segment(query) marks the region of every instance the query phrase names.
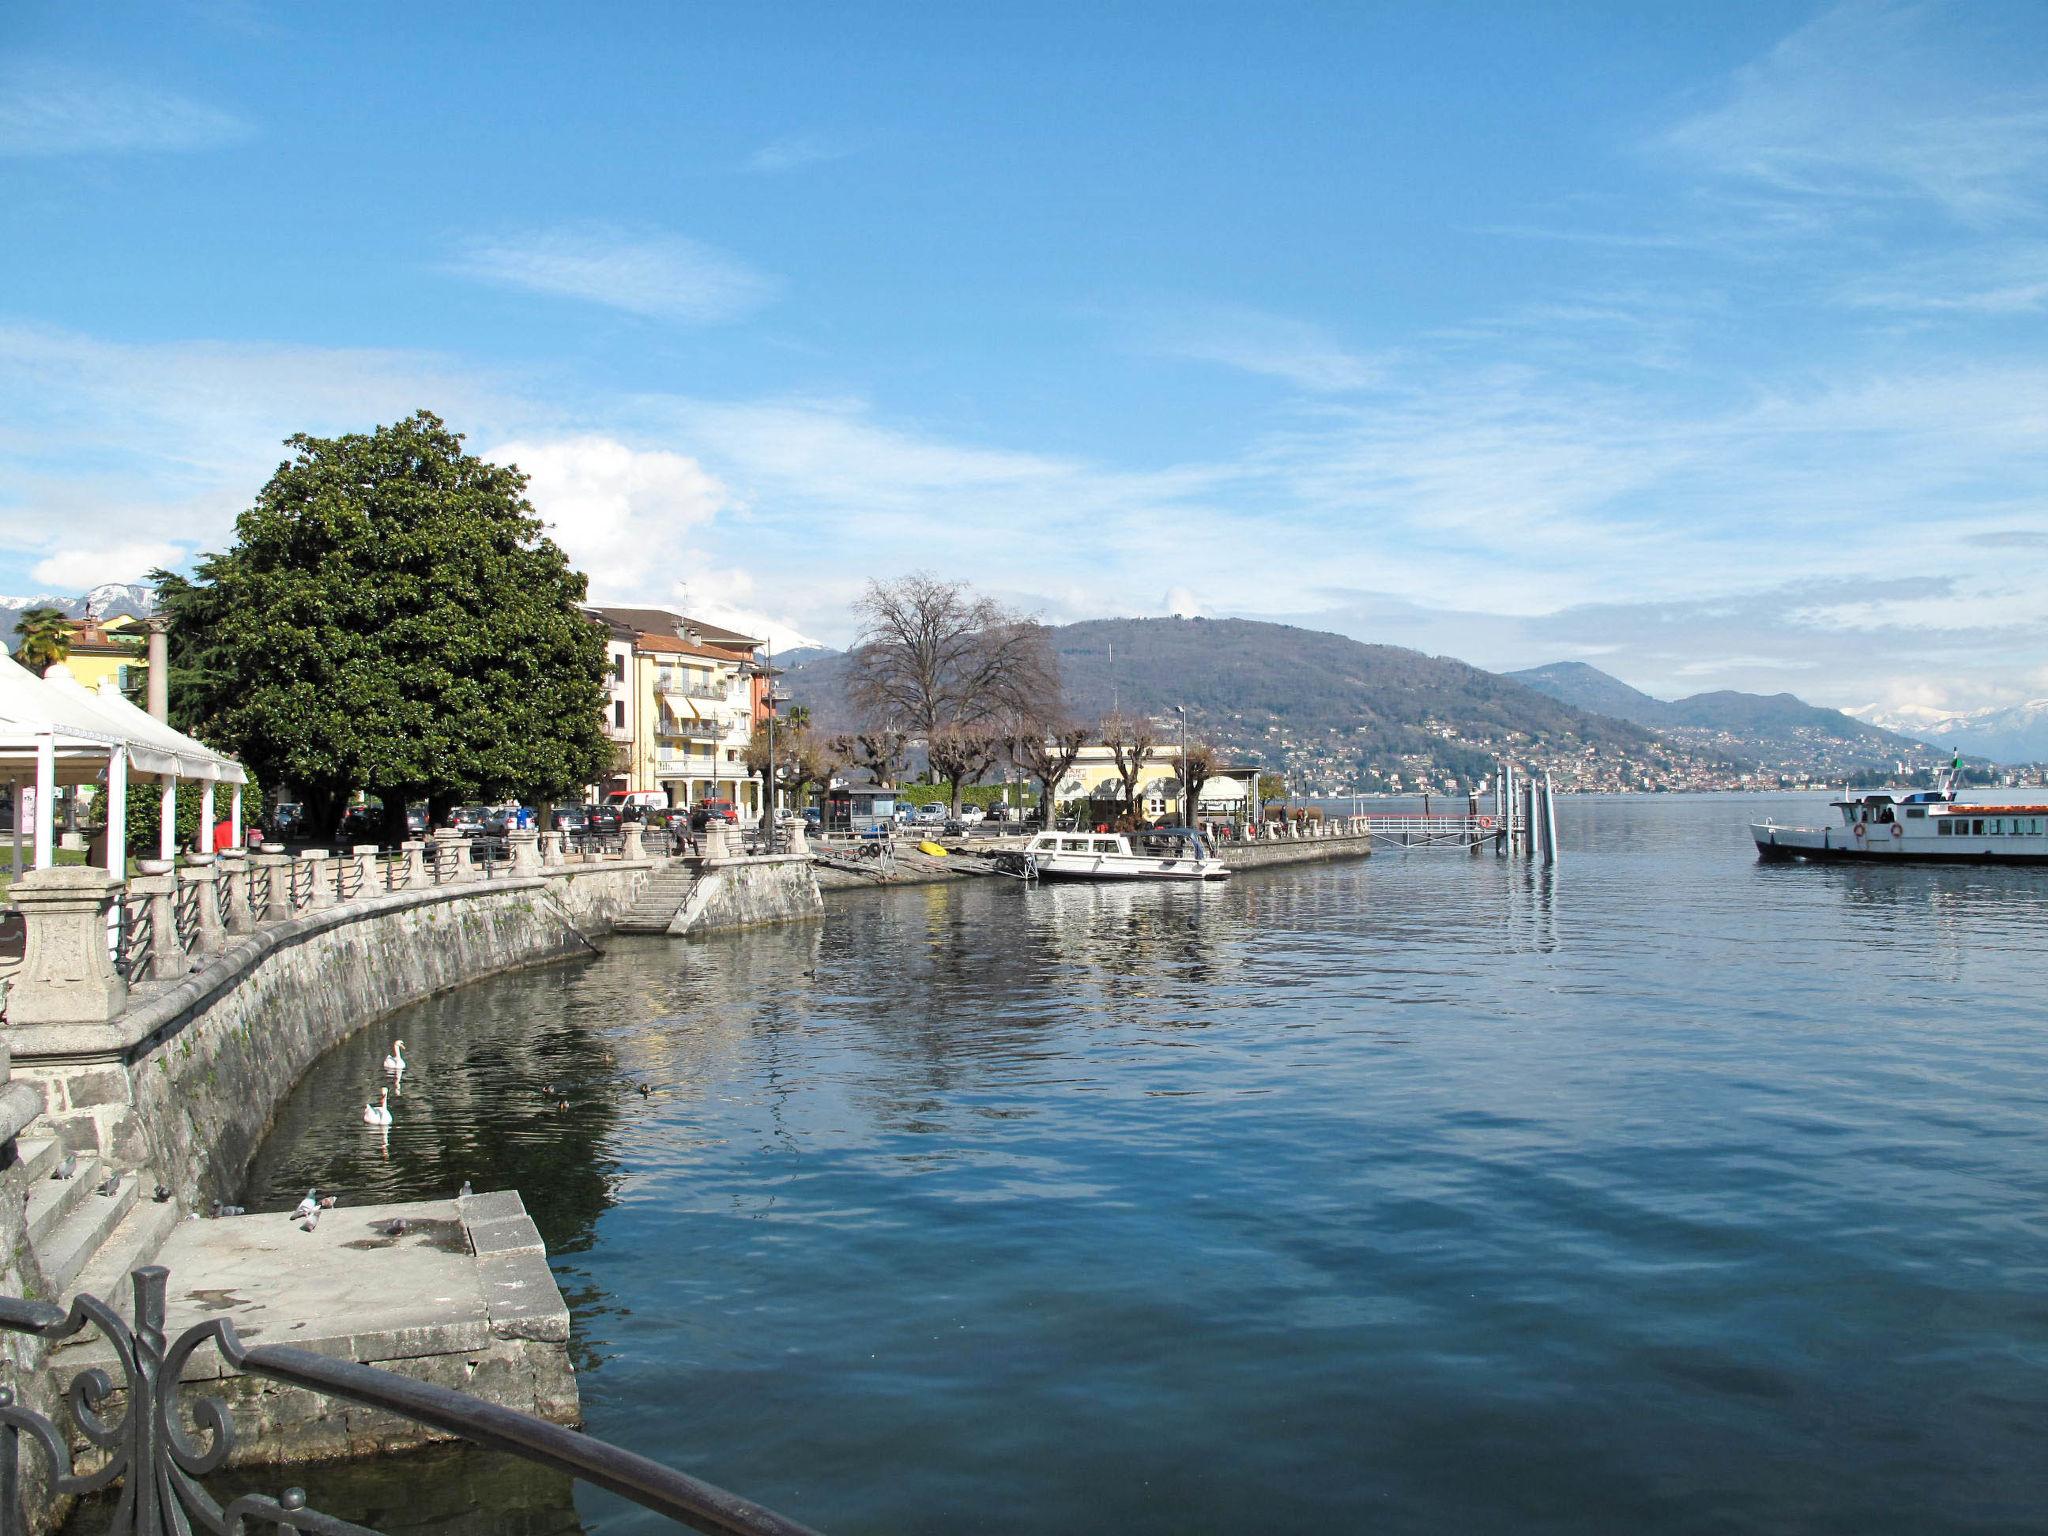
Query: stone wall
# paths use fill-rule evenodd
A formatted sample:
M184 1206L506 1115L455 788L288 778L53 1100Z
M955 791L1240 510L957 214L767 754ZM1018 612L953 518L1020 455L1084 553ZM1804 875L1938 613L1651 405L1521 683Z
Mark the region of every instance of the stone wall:
M747 858L705 860L687 898L668 931L673 935L693 935L818 918L823 916L823 900L808 854L786 854Z
M1296 839L1277 837L1225 842L1217 848L1218 855L1233 871L1274 865L1366 857L1372 852L1372 839L1364 834Z
M346 1036L401 1007L500 970L593 953L592 934L604 930L652 865L616 865L394 893L302 914L231 942L199 971L154 995L137 997L114 1024L10 1027L16 1077L40 1084L47 1100L43 1119L72 1146L96 1150L122 1168L145 1169L189 1210L232 1198L277 1106L311 1063Z

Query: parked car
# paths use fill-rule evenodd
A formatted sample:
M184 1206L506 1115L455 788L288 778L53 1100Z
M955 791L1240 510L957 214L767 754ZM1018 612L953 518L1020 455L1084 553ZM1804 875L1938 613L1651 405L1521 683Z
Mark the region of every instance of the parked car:
M428 806L423 803L407 806L406 819L408 832L411 837L420 838L425 836L429 828L430 822Z
M689 820L690 829L695 832L703 832L713 820L736 826L738 819L737 810L732 800L721 798L706 798L698 802L691 810Z
M970 804L962 807L958 820L964 825L970 826L978 824L987 819L988 813L982 807Z
M616 833L620 828L622 813L618 808L608 805L599 805L588 808L585 815L586 830L601 833Z
M584 830L587 822L586 813L581 806L556 806L551 813L551 828L556 831L577 832Z
M822 814L817 807L805 807L801 814L807 826L807 830L814 831L821 829L823 822Z
M339 830L339 839L343 844L375 839L382 830L384 812L380 806L359 805L349 807L342 818Z
M462 805L453 808L448 815L446 824L448 828L467 836L474 836L482 829L487 809L480 805Z
M929 803L915 808L910 819L914 825L922 827L941 826L949 819L949 809L944 803Z

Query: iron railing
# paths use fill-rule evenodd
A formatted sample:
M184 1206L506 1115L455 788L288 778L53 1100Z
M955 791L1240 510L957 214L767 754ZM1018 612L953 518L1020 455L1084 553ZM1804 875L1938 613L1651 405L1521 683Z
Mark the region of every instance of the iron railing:
M66 1386L63 1402L85 1443L105 1459L80 1472L60 1426L0 1387L0 1536L28 1536L22 1502L20 1448L24 1436L44 1454L54 1496L88 1496L121 1484L108 1536L188 1536L197 1528L224 1536L243 1536L252 1523L322 1536L373 1536L364 1528L308 1508L302 1490L289 1488L278 1499L251 1493L222 1506L200 1482L227 1464L237 1436L230 1409L217 1397L180 1402L184 1365L208 1342L234 1370L400 1416L417 1424L568 1474L694 1530L725 1536L816 1536L816 1532L744 1498L620 1448L528 1414L395 1373L285 1345L244 1346L231 1320L213 1317L167 1341L165 1326L169 1270L151 1264L132 1271L134 1327L100 1299L81 1293L65 1308L0 1296L0 1328L55 1344L94 1327L110 1342L124 1379L118 1384L100 1367L83 1368ZM100 1410L119 1385L127 1394L120 1420L108 1424Z

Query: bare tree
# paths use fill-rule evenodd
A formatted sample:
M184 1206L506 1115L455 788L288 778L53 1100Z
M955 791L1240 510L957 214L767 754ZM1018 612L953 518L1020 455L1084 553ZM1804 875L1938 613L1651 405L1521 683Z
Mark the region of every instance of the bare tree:
M1058 668L1043 625L959 584L918 571L889 582L872 581L854 606L863 626L852 652L849 692L861 715L872 724L927 738L949 727L980 725L1006 713L1043 714L1059 696Z
M1182 789L1183 821L1192 826L1197 818L1201 790L1216 774L1219 763L1219 755L1214 747L1204 742L1193 742L1188 745L1182 764Z
M860 732L853 738L857 751L852 758L870 771L878 785L887 786L895 785L907 761L910 739L905 732L885 727L873 727Z
M927 757L934 772L948 784L951 814L958 817L962 784L979 782L998 758L1004 739L990 729L974 726L954 726L935 731L927 740Z
M1058 789L1084 749L1090 734L1086 727L1061 722L1042 732L1023 736L1020 742L1020 760L1032 779L1039 785L1041 821L1046 829L1052 828Z
M1121 785L1126 815L1137 815L1136 788L1145 766L1157 743L1155 729L1150 721L1112 713L1103 719L1099 728L1100 738L1109 749Z

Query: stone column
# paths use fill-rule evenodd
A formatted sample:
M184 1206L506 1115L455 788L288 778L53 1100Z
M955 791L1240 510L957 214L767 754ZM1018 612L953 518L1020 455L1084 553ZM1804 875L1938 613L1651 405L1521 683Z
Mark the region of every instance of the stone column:
M407 840L401 845L405 858L406 879L408 887L416 888L426 884L426 870L424 854L425 843L421 840Z
M564 841L565 835L562 831L550 829L539 833L539 856L542 866L554 866L564 862Z
M807 823L801 817L792 817L783 821L784 841L784 851L794 855L808 856Z
M212 954L224 947L225 939L216 892L217 869L212 854L188 855L187 865L177 876L183 884L196 887L196 920L192 947L196 954Z
M542 873L538 843L540 834L535 830L511 830L507 835L511 858L511 873L515 876L536 876Z
M147 666L146 673L147 711L155 720L168 722L168 686L169 670L167 652L168 618L157 617L145 621L147 637Z
M151 936L151 947L148 970L152 980L186 974L189 969L189 955L179 938L176 919L176 899L178 880L175 872L138 875L130 884L131 894L146 903Z
M218 854L221 897L226 932L232 936L254 932L255 920L251 908L246 849L230 848Z
M726 823L714 819L707 823L703 836L703 856L706 860L723 859L731 856Z
M85 866L67 866L26 872L12 882L11 900L25 915L24 960L7 993L7 1019L10 1026L109 1022L125 1009L128 987L115 970L108 949L108 905L121 891L121 883L105 871Z
M251 867L268 873L266 897L259 915L262 921L280 921L292 916L291 893L291 878L294 861L289 854L260 852L250 855Z
M621 857L628 860L637 860L644 857L643 836L643 825L638 822L625 822L621 828Z
M353 865L352 877L355 882L355 893L349 900L360 900L377 893L373 882L376 871L377 844L353 844L349 863Z
M437 872L442 883L461 883L475 878L472 843L468 837L452 828L441 828L434 833L437 852Z
M311 891L307 906L309 910L322 908L335 904L333 877L329 871L330 851L325 849L307 849L299 853L298 860L311 866Z

